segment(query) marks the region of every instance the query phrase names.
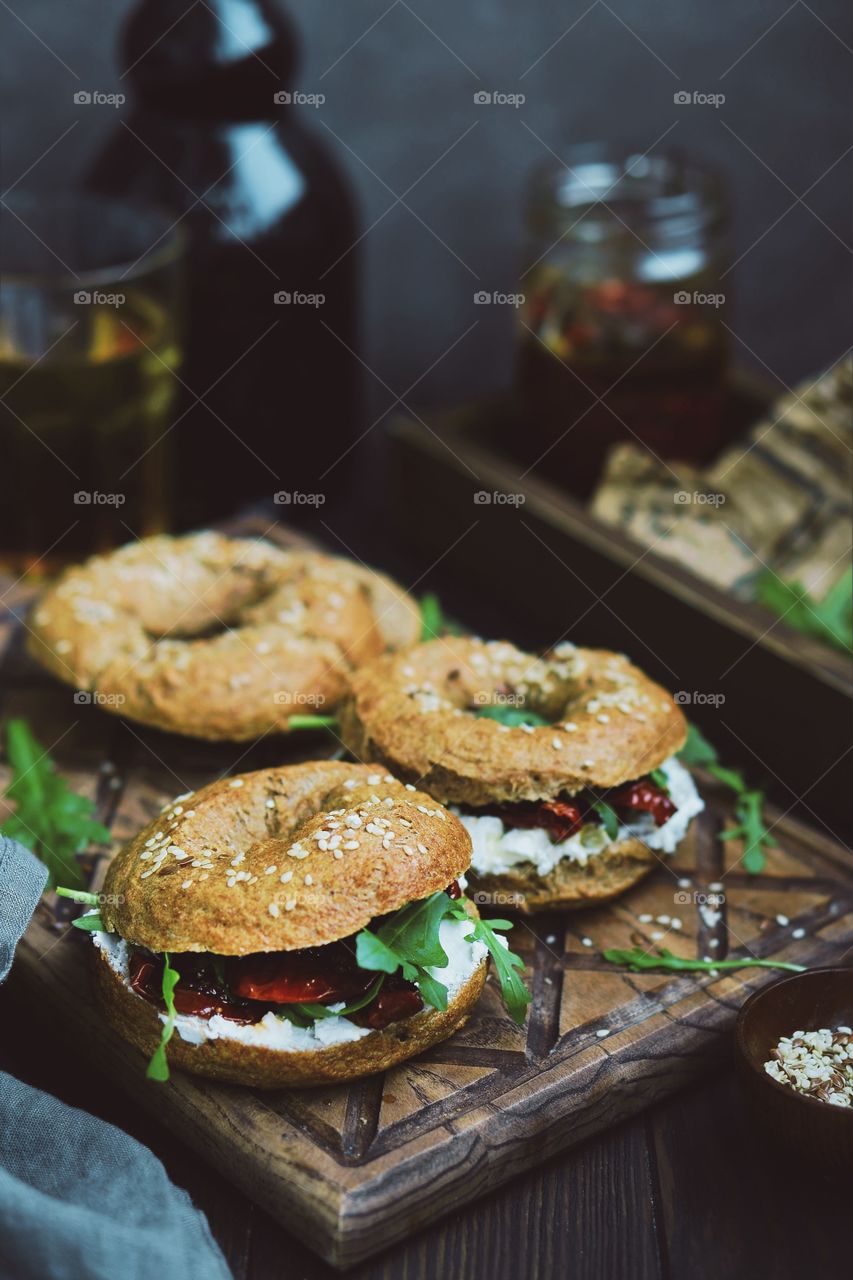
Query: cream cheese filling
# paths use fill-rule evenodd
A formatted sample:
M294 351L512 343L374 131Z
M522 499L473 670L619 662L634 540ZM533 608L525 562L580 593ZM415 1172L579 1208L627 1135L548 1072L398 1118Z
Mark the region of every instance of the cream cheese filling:
M564 841L554 844L544 828L508 828L499 817L492 815L478 816L454 810L471 837L473 849L471 870L478 875L494 875L504 873L523 863L532 863L539 875L547 876L564 858L584 866L614 843L600 824L590 823ZM683 837L691 820L705 807L689 771L673 756L661 766L667 777L669 794L678 811L659 828L650 814L640 814L632 822L620 825L615 841L637 837L650 849L672 854Z
M185 1042L196 1044L221 1039L279 1051L311 1051L361 1039L378 1032L357 1025L347 1018L338 1016L316 1019L310 1027L298 1027L283 1017L269 1011L257 1024L240 1025L218 1015L207 1019L181 1014L176 1015L175 1030ZM472 929L473 921L445 919L439 927L439 939L448 959L447 967L430 967L428 972L447 987L449 1003L473 975L487 953L486 945L478 940L469 943L465 937ZM92 939L114 971L130 991L129 969L130 948L127 942L115 934L93 932ZM159 1013L161 1021L166 1022L166 1013ZM329 1006L332 1010L346 1006Z

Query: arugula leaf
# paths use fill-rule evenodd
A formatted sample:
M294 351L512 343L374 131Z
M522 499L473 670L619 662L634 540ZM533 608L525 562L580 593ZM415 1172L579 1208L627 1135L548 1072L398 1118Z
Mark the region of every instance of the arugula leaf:
M634 972L656 969L663 969L671 971L715 971L731 970L749 967L759 967L779 969L795 972L803 972L807 966L772 960L766 960L750 957L722 961L693 959L679 957L664 948L657 954L645 951L640 948L628 949L609 949L602 952L603 958L610 963L627 967Z
M688 723L687 738L684 745L678 753L678 759L686 765L700 766L715 763L718 759L717 751L704 736L698 726L692 723Z
M510 952L494 931L512 928L511 922L500 920L473 920L466 908L464 900L452 900L443 890L422 901L410 904L392 916L374 933L365 929L356 938L356 957L360 967L392 974L399 969L407 980L416 982L425 1003L439 1010L447 1009L447 987L428 970L444 968L449 961L439 939L439 928L442 920L448 917L471 922L472 932L465 937L467 941L480 940L485 944L492 956L501 984L502 994L508 1010L517 1023L523 1021L529 997L517 971L524 968L522 960Z
M445 1011L448 1006L448 991L447 987L426 970L423 968L418 970L417 983L418 988L425 1002L433 1008L440 1011Z
M438 597L435 593L427 593L421 597L420 604L421 619L422 625L421 642L439 638L443 635L456 635L463 634L463 629L460 624L445 615Z
M361 931L356 937L356 959L361 968L391 974L400 969L406 981L416 982L425 1002L438 1010L447 1008L447 988L427 972L427 966L442 967L447 966L448 958L439 941L439 927L442 919L450 913L454 904L444 891L439 891L427 899L410 904L394 914L374 933L367 929Z
M305 1013L300 1005L296 1004L279 1005L275 1010L274 1013L277 1018L285 1020L300 1028L305 1028L310 1027L315 1020L313 1016Z
M713 764L708 767L709 772L719 780L738 794L742 794L745 789L745 785L741 771L728 768L715 764Z
M502 998L511 1017L519 1026L524 1022L531 997L519 974L525 969L522 959L510 950L496 930L510 930L513 926L511 922L498 919L487 920L480 918L474 924L473 932L465 938L469 941L479 940L484 943L490 952L501 987Z
M513 727L528 725L535 727L543 727L548 725L549 721L531 710L506 705L484 704L473 709L473 713L478 717L491 719L503 724Z
M816 600L799 581L785 582L769 569L758 578L755 585L756 600L795 628L848 653L853 647L853 568L849 568L836 582L822 600Z
M687 742L678 755L684 764L703 765L715 777L734 792L737 798L735 809L737 825L720 833L720 840L743 839L745 844L743 864L749 874L758 874L764 870L766 863L764 848L776 846L776 842L770 835L763 816L764 795L762 791L748 788L741 771L719 765L717 751L704 737L695 725L689 724Z
M169 953L163 953L164 965L162 979L162 992L167 1014L167 1018L162 1031L160 1043L149 1063L146 1074L148 1078L162 1082L169 1080L169 1070L166 1054L166 1047L173 1035L176 1016L176 1010L174 1002L174 989L180 977L179 973L171 966Z
M363 929L356 937L356 957L358 966L363 969L393 974L400 966L400 960L393 950L389 949L378 937L367 929Z
M652 769L649 775L653 782L667 794L669 794L669 780L665 771L661 768Z
M613 840L617 838L620 824L617 814L612 807L603 800L599 800L593 803L593 808L599 815L605 830L609 838Z
M449 960L439 940L439 927L442 920L448 913L453 902L444 891L439 891L426 899L412 903L393 914L377 931L377 936L387 949L405 957L409 964L419 967L445 967Z
M427 593L421 598L420 605L422 627L421 640L426 641L440 636L444 631L444 621L443 614L438 596L433 593Z
M99 912L79 916L71 922L73 927L86 931L91 931L105 932L106 930Z
M763 817L763 793L756 790L741 789L736 808L737 825L720 833L720 840L743 839L745 846L743 857L744 866L749 873L756 874L762 871L766 863L764 847L775 847L776 842L769 832Z
M84 890L85 881L75 857L92 843L107 844L111 838L109 830L91 817L95 807L91 800L70 791L64 778L56 772L54 763L35 738L24 719L11 719L7 726L7 752L13 775L5 796L15 802L15 811L1 827L2 833L28 847L48 868L48 888L52 888L61 880L67 880L74 889Z
M97 906L100 901L99 895L94 893L57 886L55 891L57 896L67 898L81 904L92 906Z
M339 723L337 716L306 714L291 716L288 721L287 726L289 730L336 729Z
M295 1007L309 1018L320 1019L331 1017L346 1017L353 1013L357 1012L369 1004L378 994L385 980L385 975L381 974L363 996L339 1010L332 1010L327 1006L321 1004L305 1003L297 1004Z

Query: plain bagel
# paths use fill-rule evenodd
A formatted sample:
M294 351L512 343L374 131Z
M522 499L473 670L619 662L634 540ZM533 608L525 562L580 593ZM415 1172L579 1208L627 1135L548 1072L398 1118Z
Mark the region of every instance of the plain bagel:
M385 651L414 642L421 626L416 604L392 580L352 562L312 552L282 550L267 542L204 533L181 538L163 536L142 540L68 570L42 597L32 614L29 652L59 679L98 696L99 705L136 721L170 731L210 739L246 740L273 730L286 732L292 715L333 711L346 689L350 672Z

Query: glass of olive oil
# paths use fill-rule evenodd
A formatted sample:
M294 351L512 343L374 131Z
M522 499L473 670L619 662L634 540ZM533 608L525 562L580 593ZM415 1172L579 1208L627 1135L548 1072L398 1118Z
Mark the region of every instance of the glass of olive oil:
M19 573L47 574L88 554L167 529L170 523L169 459L181 348L182 234L166 215L84 195L36 197L12 192L0 207L0 454L4 486L0 506L0 567Z

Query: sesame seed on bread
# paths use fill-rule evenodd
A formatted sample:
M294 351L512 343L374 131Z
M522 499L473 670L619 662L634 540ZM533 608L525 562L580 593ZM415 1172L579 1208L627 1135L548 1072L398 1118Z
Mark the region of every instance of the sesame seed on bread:
M392 647L414 642L421 628L417 604L389 578L346 560L312 552L283 550L270 543L207 532L180 538L160 536L133 543L68 570L42 597L32 613L28 649L57 678L82 690L96 691L102 708L168 731L211 739L246 740L272 730L286 732L291 716L308 711L332 711L344 692L349 671Z
M350 690L339 711L342 738L357 758L376 761L404 779L413 781L443 802L476 806L509 801L550 799L591 787L610 788L643 775L660 765L683 746L688 726L674 698L619 653L561 645L542 657L534 657L505 642L487 642L466 637L444 637L377 658L350 676ZM528 708L549 721L545 727L511 727L474 713L478 706L503 702Z
M208 951L228 956L320 946L351 935L377 917L443 889L467 870L471 859L471 840L461 823L431 797L372 767L332 761L318 761L225 778L173 802L116 856L106 874L102 915L105 927L133 944L159 952Z

